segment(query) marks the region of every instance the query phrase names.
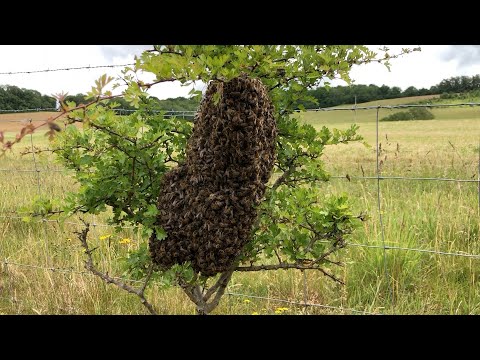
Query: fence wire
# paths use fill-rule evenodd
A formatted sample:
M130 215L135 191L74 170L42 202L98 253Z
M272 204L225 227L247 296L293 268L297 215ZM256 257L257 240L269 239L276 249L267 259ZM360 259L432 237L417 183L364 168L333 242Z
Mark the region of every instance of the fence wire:
M395 109L418 108L439 108L458 107L467 106L471 107L480 106L480 103L476 102L468 102L464 103L444 104L440 103L432 104L428 103L424 104L410 104L388 105L374 105L368 106L336 107L315 108L311 109L306 109L307 112L338 111L344 111L348 110L351 111L364 110L387 109ZM296 110L296 112L301 112L301 110Z
M153 109L148 111L153 114L163 114L163 118L169 118L173 117L180 118L187 120L192 120L196 113L196 111L188 110L183 110ZM6 109L0 109L0 115L5 115L23 113L28 114L32 113L53 112L58 112L59 110L55 108L35 108L31 109L20 109L16 110ZM117 113L115 114L121 115L125 115L133 113L138 110L131 109L117 108L111 109ZM33 120L28 118L22 119L1 119L0 117L0 122L19 123L23 123L32 121ZM36 119L35 122L40 122L46 120Z
M135 66L134 62L129 64L125 64L103 65L92 65L76 67L68 67L62 68L46 69L36 70L22 71L18 71L0 72L0 75L10 75L25 74L46 73L64 71L82 70L86 70L104 68L115 68L120 67L124 68L128 66Z
M480 138L479 143L478 174L476 179L461 179L441 177L424 177L386 176L381 174L379 155L379 109L401 109L417 107L429 108L472 107L480 106L480 103L471 102L452 104L419 104L336 107L312 109L307 109L308 112L337 111L352 111L367 110L376 110L376 160L376 176L331 175L328 179L364 180L376 180L377 208L379 218L381 245L376 245L351 242L346 243L351 248L369 248L382 250L383 258L383 272L388 285L390 302L394 302L394 296L388 271L387 262L387 251L408 251L441 256L463 257L473 259L480 259L480 254L445 251L424 248L406 247L387 243L385 239L382 205L382 189L381 184L383 180L389 180L468 183L478 183L478 202L480 211ZM227 295L232 296L256 299L269 302L286 303L306 307L316 307L344 313L372 315L380 314L361 310L308 302L307 279L303 271L302 283L303 287L303 301L294 301L285 299L232 292L226 291ZM94 276L91 272L68 268L63 268L52 266L50 261L51 257L48 250L48 241L45 240L46 257L47 265L27 264L9 260L6 254L4 244L0 244L3 259L0 263L5 267L13 266L62 273L70 273L89 276ZM35 152L33 146L33 138L31 138L33 169L22 169L0 168L0 172L36 173L37 183L37 192L41 194L40 172L50 173L54 172L69 173L64 170L56 169L41 168L35 157ZM95 68L128 66L133 64L123 65L106 65L71 68L52 69L17 72L4 72L0 75L25 74L44 72L91 69ZM28 112L56 111L54 108L19 109L19 110L0 109L1 114ZM81 227L82 223L71 221L62 221L54 219L42 218L33 222L65 224ZM191 117L195 116L195 111L163 111L157 110L167 116L176 116ZM16 220L24 219L16 214L0 213L0 218ZM10 301L14 304L24 302L13 296L0 296L0 299ZM91 226L108 228L114 226L95 222ZM114 277L118 280L141 283L141 280ZM136 111L128 109L116 109L121 115ZM19 122L32 121L28 119L18 120L1 120L0 121ZM125 229L135 229L135 226L120 226ZM46 235L47 228L43 227Z

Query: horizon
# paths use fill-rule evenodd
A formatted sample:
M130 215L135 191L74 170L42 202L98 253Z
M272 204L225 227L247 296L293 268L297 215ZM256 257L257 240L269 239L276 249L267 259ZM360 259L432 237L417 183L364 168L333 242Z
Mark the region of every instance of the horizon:
M32 72L42 70L90 66L112 66L118 64L130 64L143 50L152 49L149 45L7 45L0 45L0 84L39 91L44 96L64 92L74 95L87 92L97 79L104 73L115 78L119 78L121 68L107 68L64 71L37 73L7 74L18 72ZM420 46L422 50L391 60L391 72L383 65L375 63L353 66L350 73L354 85L369 85L399 87L402 91L411 86L420 89L424 88L428 89L442 80L456 76L472 76L480 73L480 45L388 45L391 54L395 54L405 47L412 48ZM192 86L181 87L179 83L163 83L151 88L149 94L160 99L187 97ZM332 87L347 85L342 81L334 79L331 83ZM205 89L205 84L197 83L194 88L201 90ZM370 49L377 50L380 45L367 45ZM143 74L147 82L151 74Z

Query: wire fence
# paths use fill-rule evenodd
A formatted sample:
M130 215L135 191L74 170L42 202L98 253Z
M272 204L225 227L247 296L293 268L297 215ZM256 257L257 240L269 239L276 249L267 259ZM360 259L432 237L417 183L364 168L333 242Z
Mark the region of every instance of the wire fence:
M330 180L365 181L375 181L378 222L380 230L380 244L371 244L352 242L346 244L352 248L361 248L378 249L382 251L383 262L383 273L389 287L389 301L393 301L394 295L389 279L388 258L388 251L416 252L442 256L476 259L480 259L480 253L471 253L460 251L443 251L435 249L404 246L389 243L385 237L385 228L382 204L382 181L410 181L433 182L448 182L462 184L476 183L478 192L478 206L480 214L480 142L476 179L469 178L406 176L388 176L382 175L380 153L381 153L379 113L381 109L402 109L418 107L428 108L479 107L480 103L468 102L453 104L419 104L360 106L308 109L307 112L350 111L375 110L375 176L335 175L329 176ZM341 306L336 306L308 301L308 290L309 286L307 278L303 272L303 301L292 300L230 291L225 292L228 296L255 299L270 302L284 303L307 308L318 308L348 314L379 314L380 312L367 311ZM10 259L12 255L5 252L5 244L0 238L0 263L4 269L15 267L62 274L77 274L83 276L92 276L93 274L87 271L66 267L54 267L48 241L44 240L45 250L44 264L32 264L24 263ZM41 173L60 173L68 177L68 172L63 169L49 168L39 162L35 154L33 135L30 135L30 143L33 168L29 169L20 169L13 167L0 166L0 172L13 173L35 173L35 185L37 194L42 195ZM132 64L119 65L54 69L50 70L0 73L0 75L25 74L40 72L77 70L104 67L128 66ZM41 112L46 111L57 111L53 108L38 108L34 109L15 110L0 109L0 114ZM192 119L195 115L195 111L175 111L161 111L166 116L173 116ZM15 304L21 303L23 300L11 293L4 297L5 287L0 286L0 299ZM0 213L0 219L22 220L23 216L17 211L10 213ZM59 220L42 218L32 222L44 224L44 234L46 240L47 230L46 224L51 223L61 224ZM95 221L90 225L97 227L109 228L113 226ZM76 227L83 224L73 221L63 221L62 224L69 225ZM119 114L127 114L134 111L129 109L117 109ZM0 122L21 122L29 119L15 120L5 120L0 118ZM134 283L140 281L121 277L115 278ZM133 229L133 227L122 226L126 229ZM3 272L9 276L8 270Z
M100 65L92 65L76 67L55 68L53 69L30 70L24 71L18 71L0 72L0 75L11 75L26 74L45 73L58 72L63 71L86 70L105 68L124 68L128 66L134 66L134 63L130 63L128 64L122 64Z
M184 110L166 110L168 109L160 110L156 110L154 109L149 111L154 114L163 114L164 118L176 117L188 120L194 119L196 111ZM3 115L23 113L27 114L45 112L56 112L59 110L55 108L29 108L25 109L19 109L15 110L5 109L0 109L0 115L3 114ZM118 115L127 115L133 113L138 110L131 109L117 108L113 109ZM27 118L21 119L1 119L0 117L0 122L20 123L24 123L32 119ZM37 121L44 121L42 120L34 120Z

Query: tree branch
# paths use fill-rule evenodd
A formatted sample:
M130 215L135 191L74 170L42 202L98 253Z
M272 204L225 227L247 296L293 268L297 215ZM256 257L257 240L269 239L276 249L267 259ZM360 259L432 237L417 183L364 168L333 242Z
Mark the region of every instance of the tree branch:
M207 290L203 297L204 301L206 301L207 302L210 298L221 285L225 280L227 278L232 275L233 271L225 271L227 272L223 272L215 284Z
M295 163L296 157L292 157L288 162L288 167L283 173L275 182L271 188L272 189L269 190L274 191L281 185L286 182L286 180L290 174L294 171L296 167Z
M179 276L177 276L177 282L178 284L189 298L196 306L198 302L198 300L194 294L194 286L191 285L186 282Z
M318 266L315 266L313 262L309 265L306 265L298 263L286 263L267 265L258 265L242 267L237 267L234 271L246 272L263 271L267 271L283 269L285 270L287 269L310 270L317 270L321 272L326 276L343 285L346 285L343 281L334 276Z
M95 122L90 122L89 125L99 130L105 131L111 135L113 135L119 137L132 143L132 144L136 144L136 140L127 136L122 136L124 135L119 134L112 130L108 128L94 123Z
M86 108L94 104L104 100L108 100L122 96L123 95L112 95L110 96L100 97L86 104L81 104L75 107L70 109L62 106L62 111L57 115L46 120L35 126L31 123L22 128L20 133L16 135L16 137L13 141L9 141L3 145L2 151L4 152L6 150L11 149L14 144L18 143L22 140L25 135L34 133L37 129L44 126L48 124L52 124L56 120L66 114L73 112L73 111L82 109L85 111Z
M275 89L276 88L280 87L280 86L288 84L291 80L293 80L297 78L296 76L292 77L286 78L282 78L283 80L284 81L280 81L274 86L269 88L269 91L271 91Z
M137 84L139 87L149 89L153 86L160 83L166 82L181 81L186 79L183 77L177 78L173 77L171 78L165 78L155 81L151 83L147 83L137 82Z
M213 310L218 304L221 298L224 294L227 286L235 269L232 269L228 271L224 273L223 273L218 282L218 289L213 300L209 303L206 303L205 310L207 314Z
M90 249L87 240L88 235L90 228L90 224L81 219L85 226L83 230L79 232L75 232L77 235L84 249L87 256L87 260L85 260L85 268L91 272L95 275L99 277L108 284L113 284L122 289L139 297L141 302L152 315L156 315L158 314L151 303L145 298L144 293L149 281L150 281L153 272L153 268L152 266L149 268L147 276L144 283L140 289L134 288L119 280L108 275L108 273L102 273L95 267L92 256L94 249Z

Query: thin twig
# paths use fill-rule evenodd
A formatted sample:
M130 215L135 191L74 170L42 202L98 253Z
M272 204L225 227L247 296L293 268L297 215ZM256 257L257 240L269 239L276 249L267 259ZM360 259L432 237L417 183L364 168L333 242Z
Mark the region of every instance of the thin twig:
M281 264L263 265L245 266L236 268L235 271L247 272L260 271L264 270L265 271L284 269L284 270L288 269L309 270L317 270L321 272L325 275L337 282L343 285L346 285L343 281L334 276L318 266L314 266L314 264L309 265L305 265L298 263L283 263Z
M108 273L103 273L98 270L95 266L93 260L92 253L94 249L90 249L87 240L88 235L90 228L90 224L81 219L85 226L83 230L79 232L75 232L78 236L87 256L87 260L85 260L85 268L94 274L99 277L108 284L113 284L122 289L139 297L141 302L153 316L158 314L151 303L144 297L144 292L151 278L153 270L153 267L150 267L145 281L141 288L139 289L134 288L119 280L108 275Z

